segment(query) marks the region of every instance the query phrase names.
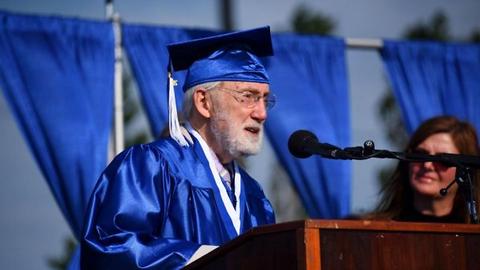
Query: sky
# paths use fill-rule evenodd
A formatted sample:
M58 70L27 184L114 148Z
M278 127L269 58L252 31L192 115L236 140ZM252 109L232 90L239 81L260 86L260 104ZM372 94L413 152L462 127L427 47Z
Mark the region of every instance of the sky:
M71 234L42 176L29 151L5 101L2 93L0 97L0 168L0 180L4 184L0 190L0 248L0 269L47 269L46 258L60 255L64 238ZM293 8L304 2L312 11L319 11L333 18L337 23L336 35L340 37L399 39L406 28L420 21L427 21L436 10L442 9L449 18L451 35L458 38L467 36L474 27L480 28L480 0L391 0L387 1L373 0L354 1L340 0L308 1L278 0L232 0L235 28L241 30L270 24L272 31L289 31ZM351 105L352 145L362 145L365 140L372 139L378 148L399 151L388 143L376 109L387 84L378 51L370 50L348 49L347 55ZM174 1L130 0L118 0L113 3L123 22L216 29L220 27L216 0L178 0ZM65 0L0 0L0 10L43 15L56 15L104 20L104 1L96 0L69 1ZM353 161L352 200L352 211L371 209L377 199L376 171L391 162L386 160ZM270 172L264 168L270 168L275 161L267 144L261 154L249 160L253 176L259 179L268 179Z

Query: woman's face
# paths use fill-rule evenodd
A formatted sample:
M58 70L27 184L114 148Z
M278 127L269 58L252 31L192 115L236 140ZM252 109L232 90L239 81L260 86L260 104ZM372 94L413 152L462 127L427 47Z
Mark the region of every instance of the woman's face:
M411 163L409 167L410 184L416 194L421 196L432 197L440 197L439 190L445 188L455 177L456 167L448 167L440 163L434 162L419 162L417 163ZM423 153L432 155L444 153L459 154L459 151L455 145L449 133L437 133L428 137L417 146L413 151L417 153ZM457 189L457 185L453 185L448 192L449 195L454 195Z

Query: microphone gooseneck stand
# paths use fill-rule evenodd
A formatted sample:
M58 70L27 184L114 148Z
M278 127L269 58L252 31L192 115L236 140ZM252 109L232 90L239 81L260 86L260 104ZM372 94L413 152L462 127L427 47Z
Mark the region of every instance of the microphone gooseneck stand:
M447 187L440 190L440 196L446 196L450 187L456 182L461 192L463 193L465 201L472 223L479 224L479 220L477 212L476 201L474 195L474 190L472 180L472 172L471 168L464 166L461 164L456 164L456 173L455 178Z
M473 169L479 165L476 157L462 155L448 154L431 155L415 153L406 153L394 152L386 150L375 150L373 141L366 140L363 147L352 147L337 151L342 151L342 159L363 160L373 158L392 158L408 162L438 162L443 163L449 166L456 167L456 172L455 179L446 187L441 189L439 192L441 196L446 196L450 187L456 182L464 197L466 206L468 210L471 222L475 224L479 224L479 220L477 212L475 196L474 197L473 174Z
M455 154L443 154L431 155L420 153L410 153L394 152L386 150L376 150L374 142L370 140L365 141L364 146L350 147L342 149L336 146L326 143L320 143L317 137L312 132L305 130L298 130L291 135L288 142L289 151L296 157L301 158L306 158L312 155L319 155L326 158L345 160L364 160L372 158L387 158L396 159L406 162L438 162L446 165L450 167L456 167L456 174L455 179L444 188L439 191L441 196L446 196L450 187L456 182L460 190L463 194L470 218L472 223L479 224L479 219L477 213L475 196L472 178L473 178L472 169L480 169L480 157L476 156Z

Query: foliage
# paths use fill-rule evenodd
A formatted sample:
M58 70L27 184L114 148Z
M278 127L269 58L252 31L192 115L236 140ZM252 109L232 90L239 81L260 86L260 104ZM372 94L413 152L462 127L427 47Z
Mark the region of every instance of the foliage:
M400 110L398 106L392 93L392 89L388 88L381 100L378 110L381 118L382 122L386 128L387 132L387 136L390 142L398 148L403 147L406 143L408 139L408 135L405 129L403 121Z
M480 43L480 28L475 28L477 29L474 29L470 35L469 39L471 42Z
M412 26L408 27L403 36L405 39L414 40L412 39L421 40L426 40L447 41L451 39L449 32L448 19L444 12L440 10L433 14L431 18L428 23L420 22L417 23Z
M316 34L325 35L332 34L336 26L335 22L329 16L325 15L318 11L316 12L304 5L300 5L294 12L292 22L293 31L297 33L304 34Z
M73 254L76 248L77 244L73 236L66 237L63 243L64 246L63 251L64 251L60 256L56 257L51 257L47 259L47 262L50 268L56 270L64 270L68 268L68 265Z

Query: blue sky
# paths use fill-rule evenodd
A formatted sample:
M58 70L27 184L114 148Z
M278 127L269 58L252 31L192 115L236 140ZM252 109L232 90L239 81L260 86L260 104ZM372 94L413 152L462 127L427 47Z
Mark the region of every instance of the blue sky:
M60 254L62 239L69 235L69 230L23 140L1 93L0 98L0 177L3 185L0 191L0 236L3 240L0 245L0 269L48 269L46 265L46 257ZM388 1L372 0L357 1L335 0L313 1L271 0L233 0L234 20L237 29L245 29L269 24L273 31L288 31L293 8L304 2L314 11L320 11L332 17L337 23L337 35L341 37L382 38L398 39L405 28L421 20L426 21L438 9L443 9L449 18L451 34L456 37L464 37L475 27L480 28L480 1L476 0L392 0ZM361 145L366 138L374 140L377 147L387 149L391 147L386 140L375 110L386 85L381 62L377 52L372 50L348 50L347 55L351 98L353 145ZM124 21L148 24L171 25L217 29L219 25L216 6L218 1L210 0L197 1L178 0L174 1L130 0L117 0L114 5ZM0 0L0 9L16 12L24 12L45 15L60 15L102 20L104 16L104 1L96 0L69 1L61 0ZM389 162L382 160L354 162L354 169L352 209L369 209L375 203L377 188L375 184L376 170ZM273 162L267 146L264 152L248 164L263 164L252 169L254 174L260 179L267 179L270 173L263 169Z

